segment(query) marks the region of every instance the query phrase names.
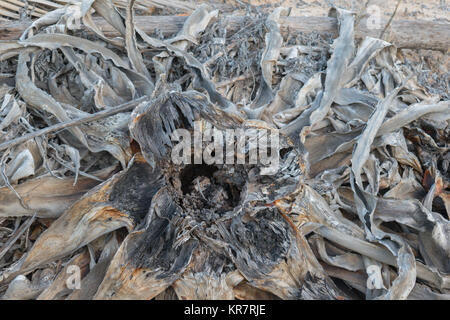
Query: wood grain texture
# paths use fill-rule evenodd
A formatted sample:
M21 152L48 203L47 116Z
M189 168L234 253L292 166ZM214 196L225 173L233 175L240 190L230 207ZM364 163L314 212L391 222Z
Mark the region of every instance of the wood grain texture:
M99 182L90 178L84 177L80 177L74 186L74 177L61 179L50 176L46 176L27 181L14 187L17 193L21 196L24 206L21 204L20 200L14 192L7 187L0 188L0 217L11 217L30 216L35 213L38 218L57 218L76 201L81 198L83 194L99 184ZM109 177L115 168L111 167L94 174L101 179L105 179Z
M400 20L394 20L386 32L384 39L391 42L400 48L429 49L447 51L450 46L450 24L442 22L438 22L419 20L414 21ZM329 33L335 37L338 33L337 24L337 20L331 17L297 16L281 17L280 22L281 31L284 35L287 31L308 33L315 32L321 34ZM165 35L173 34L179 31L187 17L185 16L136 16L135 21L137 26L147 33L153 33L157 28ZM30 23L15 22L0 22L0 40L6 40L18 39L21 34ZM355 31L357 38L363 38L367 36L378 38L387 21L381 21L380 25L383 28L377 29L371 29L367 27L367 19L362 19L356 26ZM104 33L107 37L114 37L119 36L119 32L110 25L102 18L98 17L94 17L94 22ZM225 16L226 24L230 31L239 29L244 18L236 16Z

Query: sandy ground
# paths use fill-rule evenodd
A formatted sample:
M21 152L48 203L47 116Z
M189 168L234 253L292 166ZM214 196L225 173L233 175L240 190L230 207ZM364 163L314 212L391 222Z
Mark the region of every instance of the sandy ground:
M277 1L271 0L243 0L239 1L233 0L220 1L230 3L234 2L243 3L249 2L254 5L263 5L269 3L288 7L292 7L292 14L306 16L322 16L327 15L328 9L333 5L360 13L372 14L378 9L383 19L389 19L393 13L397 4L398 0L281 0ZM401 0L395 16L396 19L405 19L410 20L419 19L437 21L450 22L450 5L444 0Z

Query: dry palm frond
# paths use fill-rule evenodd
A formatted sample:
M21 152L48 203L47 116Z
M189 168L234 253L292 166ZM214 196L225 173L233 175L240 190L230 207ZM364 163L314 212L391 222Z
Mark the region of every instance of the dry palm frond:
M10 18L18 20L27 16L34 18L40 17L50 11L61 7L65 5L64 1L60 1L56 2L44 0L31 0L27 1L17 0L2 0L0 3L0 16L7 18Z
M166 39L160 34L148 35L135 23L133 12L140 2L129 1L121 14L109 0L96 0L88 4L76 2L49 12L32 23L18 40L0 42L1 73L0 84L0 285L4 299L241 299L245 298L274 299L410 299L415 298L448 299L450 290L449 155L449 101L419 85L412 69L398 58L396 48L386 41L369 37L356 45L353 13L343 10L332 9L339 22L339 35L331 47L328 39L292 34L286 40L280 31L279 18L289 11L281 8L268 15L258 13L230 35L218 11L202 4L187 19L179 32ZM266 138L264 143L279 160L274 167L259 159L249 161L256 152L254 131ZM180 161L173 160L179 146L174 140L181 131L189 137L201 134L209 139L188 142L185 147L190 153ZM94 11L116 30L119 36L111 39L91 21ZM64 285L70 267L81 269L81 289L74 289ZM238 153L224 152L229 161L223 162L223 145ZM208 160L197 162L197 147ZM303 50L313 41L315 50ZM82 29L87 27L92 33L88 38Z
M25 17L35 18L42 17L44 14L53 10L76 2L68 0L0 0L0 17L18 20ZM153 12L155 8L180 10L184 12L192 12L197 6L193 4L182 1L152 0L138 0L136 3L135 8L140 10L144 13L149 13ZM127 1L120 0L116 0L112 2L119 8L126 8L127 4Z

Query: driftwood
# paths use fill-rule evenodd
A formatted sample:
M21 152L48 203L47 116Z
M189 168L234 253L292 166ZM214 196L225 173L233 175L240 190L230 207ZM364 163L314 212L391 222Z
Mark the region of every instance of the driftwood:
M424 49L447 51L450 46L450 24L442 22L413 20L414 21L398 20L394 20L385 33L386 40L394 44L399 48ZM334 36L338 35L337 19L331 17L295 16L289 17L280 17L280 31L283 33L290 31L309 33L314 32L320 34L330 33ZM147 33L151 33L158 29L165 35L169 35L180 31L187 17L183 16L135 16L135 23L141 30ZM30 22L17 22L3 22L0 26L0 39L5 40L18 39L23 32L30 24ZM362 39L367 36L374 37L379 37L388 21L383 19L380 24L381 29L372 29L368 28L367 18L363 18L355 27L355 36ZM93 20L96 26L103 31L104 34L109 37L120 36L119 32L101 17L94 17ZM245 17L233 16L228 16L226 19L229 31L238 29L243 21Z

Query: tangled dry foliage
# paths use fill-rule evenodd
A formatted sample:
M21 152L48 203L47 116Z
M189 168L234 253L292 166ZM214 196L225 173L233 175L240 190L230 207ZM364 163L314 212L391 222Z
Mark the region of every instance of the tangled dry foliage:
M371 37L358 42L354 39L355 15L347 10L331 9L339 22L339 37L334 40L319 35L281 34L278 19L290 11L281 7L268 14L250 8L240 30L229 33L220 13L203 4L194 11L177 34L164 38L160 33L146 34L133 21L133 0L122 10L107 0L85 0L60 7L35 20L18 40L0 42L0 158L0 290L4 299L444 299L450 298L450 263L449 128L450 110L446 92L430 91L418 82L418 72L401 58L392 44ZM274 175L263 175L261 165L176 165L170 161L171 133L177 128L192 129L194 120L202 121L204 131L211 124L220 129L264 128L280 134L280 165ZM108 39L92 22L92 13L100 15L122 35ZM73 266L81 268L81 289L71 289L66 285ZM61 123L68 125L15 144L16 138ZM93 114L110 112L108 117L88 118Z
M10 19L15 19L17 20L29 17L34 18L39 18L43 16L47 13L53 10L62 8L67 5L77 3L77 1L71 0L0 0L0 21ZM178 11L185 11L192 12L198 6L194 4L179 0L137 0L133 8L139 12L148 13L152 13L158 10L162 10L176 13ZM127 0L115 0L111 2L118 8L126 8L127 4Z

